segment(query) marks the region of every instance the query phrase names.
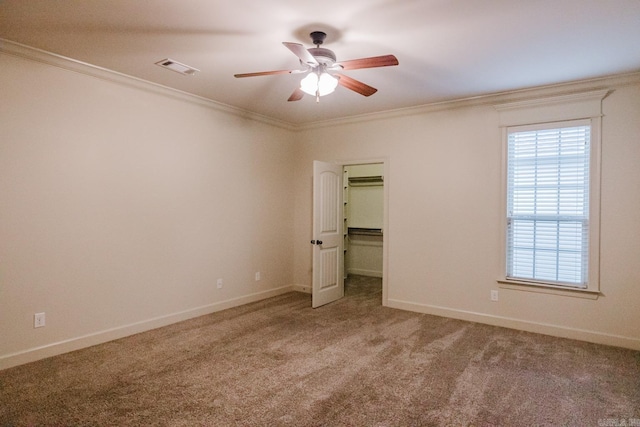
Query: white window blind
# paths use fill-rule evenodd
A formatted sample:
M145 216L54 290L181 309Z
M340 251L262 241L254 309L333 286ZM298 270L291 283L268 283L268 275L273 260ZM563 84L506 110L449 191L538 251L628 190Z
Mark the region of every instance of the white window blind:
M507 129L508 156L507 175L507 245L506 256L507 278L537 281L581 288L587 288L589 265L589 182L590 160L590 125L587 120L564 125L552 124L546 127L517 127Z

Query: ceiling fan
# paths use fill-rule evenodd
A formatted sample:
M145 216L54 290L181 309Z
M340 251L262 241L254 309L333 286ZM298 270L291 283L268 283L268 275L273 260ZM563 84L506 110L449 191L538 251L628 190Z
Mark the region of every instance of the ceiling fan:
M320 97L333 92L338 85L342 86L365 96L369 96L375 93L377 89L350 77L336 72L337 71L390 66L394 66L400 64L394 55L387 55L357 59L338 62L336 56L333 51L320 47L326 37L326 33L319 31L315 31L309 34L315 47L307 49L301 44L297 43L284 42L282 43L299 58L302 68L294 70L280 70L238 74L233 75L237 78L284 74L298 74L307 73L307 76L302 79L300 87L295 89L287 101L297 101L303 98L305 93L315 96L318 103Z

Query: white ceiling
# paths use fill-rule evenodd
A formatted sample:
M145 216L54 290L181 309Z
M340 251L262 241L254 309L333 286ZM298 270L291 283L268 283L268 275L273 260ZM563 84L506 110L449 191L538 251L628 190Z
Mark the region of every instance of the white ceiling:
M640 71L640 0L224 0L1 0L0 5L0 37L207 98L294 125L537 86ZM339 61L394 53L400 66L347 71L343 73L379 89L377 93L368 98L341 87L317 103L310 95L296 102L286 102L302 75L280 75L235 79L235 73L299 68L299 61L281 42L297 42L313 48L307 33L321 29L329 34L323 46L334 51ZM167 57L202 70L194 76L183 76L153 64Z

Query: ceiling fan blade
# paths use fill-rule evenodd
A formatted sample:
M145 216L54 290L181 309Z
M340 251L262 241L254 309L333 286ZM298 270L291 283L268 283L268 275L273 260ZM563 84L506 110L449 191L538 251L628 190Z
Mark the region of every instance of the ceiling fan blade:
M299 88L296 88L289 98L288 101L298 101L302 99L305 93Z
M346 88L354 91L364 96L370 96L377 92L377 89L372 87L352 78L345 75L339 74L334 74L339 77L338 84Z
M269 75L286 74L290 74L300 72L297 70L279 70L275 71L267 71L261 72L247 73L235 74L234 77L239 78L247 77L262 76Z
M290 50L305 64L311 66L315 66L319 65L318 61L308 51L302 44L286 42L282 43Z
M393 55L385 55L383 56L371 57L352 60L342 61L336 64L338 66L345 70L349 70L367 68L371 68L389 66L394 66L399 64L397 58Z

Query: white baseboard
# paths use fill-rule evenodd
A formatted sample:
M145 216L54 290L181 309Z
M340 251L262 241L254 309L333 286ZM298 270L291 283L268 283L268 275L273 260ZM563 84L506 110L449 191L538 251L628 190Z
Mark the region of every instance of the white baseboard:
M311 285L301 285L297 284L299 285L292 285L292 290L294 291L306 293L311 295L312 291Z
M0 370L1 370L88 347L176 323L182 321L269 298L293 291L295 287L290 285L255 293L215 303L130 324L81 336L10 354L0 356Z
M393 299L389 298L387 303L388 307L416 312L486 324L513 329L565 338L578 340L636 350L640 350L640 339L636 338L604 333L600 332L529 321L455 309Z

